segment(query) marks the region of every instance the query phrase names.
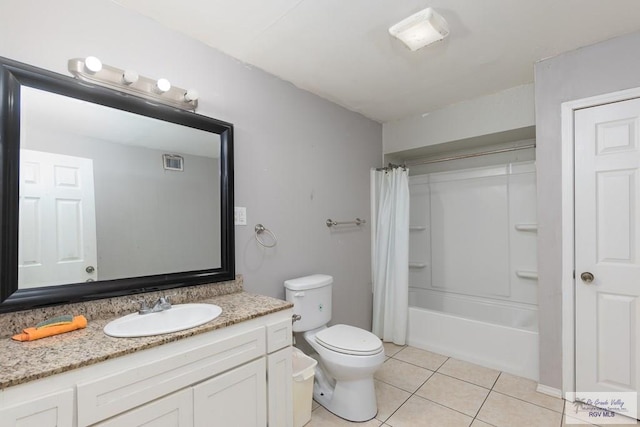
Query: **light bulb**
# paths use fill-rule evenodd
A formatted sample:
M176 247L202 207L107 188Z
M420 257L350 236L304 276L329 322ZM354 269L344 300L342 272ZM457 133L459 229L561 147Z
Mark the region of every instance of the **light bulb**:
M156 85L157 90L161 93L165 93L171 89L171 83L166 79L162 78L157 80Z
M199 95L197 91L193 89L189 89L184 95L184 99L186 102L190 102L194 101L198 99Z
M85 67L89 73L94 74L102 70L102 63L98 58L93 56L90 56L85 59L84 63Z
M127 85L130 85L137 82L139 78L139 76L137 72L133 70L126 70L123 74L122 79L123 83Z

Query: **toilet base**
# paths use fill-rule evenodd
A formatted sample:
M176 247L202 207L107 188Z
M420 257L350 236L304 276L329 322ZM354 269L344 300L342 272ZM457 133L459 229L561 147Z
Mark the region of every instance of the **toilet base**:
M374 385L374 381L372 377L357 380L347 381L335 381L335 387L332 387L326 378L324 372L316 366L316 376L313 391L314 399L321 405L334 414L349 421L360 422L367 421L374 418L377 413L377 404Z

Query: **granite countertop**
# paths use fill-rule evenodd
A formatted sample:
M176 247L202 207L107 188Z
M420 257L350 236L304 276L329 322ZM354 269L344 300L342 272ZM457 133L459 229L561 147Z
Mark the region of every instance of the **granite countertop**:
M242 292L238 292L198 301L196 302L216 304L222 308L222 314L214 320L199 327L173 333L141 338L116 338L105 335L102 328L115 317L88 321L88 326L84 329L29 342L18 342L6 337L0 340L0 390L13 386L128 354L235 324L292 307L291 303L270 297Z

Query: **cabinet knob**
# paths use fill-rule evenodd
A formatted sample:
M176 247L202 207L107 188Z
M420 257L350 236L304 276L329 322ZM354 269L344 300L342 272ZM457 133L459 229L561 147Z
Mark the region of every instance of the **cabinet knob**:
M86 272L90 274L94 272L95 270L96 269L92 266L87 266L85 270Z

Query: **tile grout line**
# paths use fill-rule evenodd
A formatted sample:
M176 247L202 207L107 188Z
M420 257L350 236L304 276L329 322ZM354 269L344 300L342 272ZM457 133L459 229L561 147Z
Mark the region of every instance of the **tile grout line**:
M387 421L415 394L415 392L411 393L401 388L388 383L379 379L374 379L390 386L406 392L410 394L391 414L383 420L381 426L386 425L386 421ZM396 352L385 361L385 364L388 359L393 359L398 361L402 361L393 357L409 346L405 346ZM435 371L432 371L432 373L416 390L416 391L425 384Z
M512 395L496 390L490 390L493 391L504 396L506 396L522 402L527 403L552 412L564 414L564 403L563 405L563 410L561 411L556 411L547 407L541 405ZM563 401L564 402L564 399L562 399Z
M460 381L480 388L491 391L492 389L463 379L444 373L436 371L434 372L440 375Z
M475 421L478 414L496 383L502 372L498 370L498 375L494 381L492 386L488 390L487 388L471 382L440 372L439 371L452 357L447 357L439 366L413 393L387 418L383 422L383 424L405 404L409 399L415 395L417 397L424 400L471 418L471 424ZM456 409L447 406L427 398L417 395L417 391L425 385L436 373L474 386L482 388L489 391L482 404L477 411L475 416L471 416ZM400 350L390 357L395 360L401 362L424 369L432 371L429 369L394 357L403 350ZM386 382L382 381L384 383L399 389L404 390Z
M458 413L467 417L471 418L471 425L476 418L460 411L454 408L449 407L443 404L421 396L417 395L417 391L421 388L437 373L441 375L461 381L479 387L486 389L486 388L470 382L445 374L438 372L438 370L452 357L447 357L439 366L434 372L429 369L419 365L404 361L400 359L396 359L394 356L400 353L402 349L394 354L395 355L390 357L396 360L402 362L424 369L428 370L433 373L413 392L410 395L393 413L383 421L384 425L391 417L394 414L412 397L416 397L421 399L432 403L438 406ZM398 389L404 390L400 388L382 381L382 382ZM497 377L493 384L497 383ZM498 376L499 378L501 371ZM491 390L489 388L489 393ZM483 406L481 404L480 408Z
M458 413L472 419L472 423L475 419L474 417L470 415L453 408L447 406L443 404L424 397L417 395L416 396L417 398L430 402L436 405L441 407ZM478 420L481 421L483 420Z
M387 384L400 390L406 391L407 393L411 393L399 407L381 423L385 424L396 412L398 412L403 405L410 399L414 396L418 398L426 401L447 409L458 413L467 417L471 418L471 424L475 418L456 409L443 405L443 404L427 398L416 394L433 376L437 371L431 371L431 369L423 368L422 366L414 365L413 363L405 362L411 365L416 366L420 368L425 369L432 372L426 380L412 393L395 386L386 382L381 381ZM447 356L447 359L439 366L441 367L451 358ZM403 360L395 359L401 362L404 362ZM439 375L444 375L443 373ZM450 377L456 379L458 378ZM397 352L397 354L401 352Z
M486 422L477 418L481 410L488 399L490 395L498 381L503 372L501 371L500 371L493 384L479 408L474 417L472 423L477 419L482 422Z
M406 398L388 417L383 420L382 421L383 424L386 424L386 421L388 421L403 405L414 395L412 394Z

